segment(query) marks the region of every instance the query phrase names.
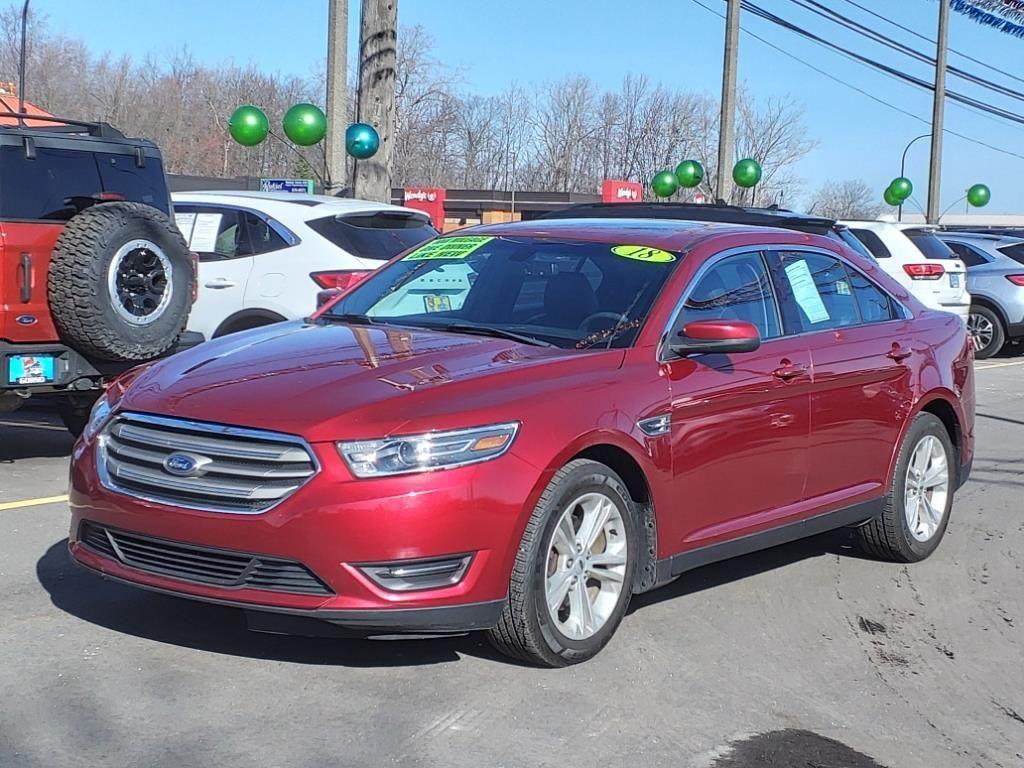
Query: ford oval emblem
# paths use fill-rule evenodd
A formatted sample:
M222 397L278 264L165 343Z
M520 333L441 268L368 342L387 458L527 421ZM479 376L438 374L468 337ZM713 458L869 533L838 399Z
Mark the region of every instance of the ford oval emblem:
M204 467L212 461L211 459L181 452L175 452L166 457L163 463L164 469L170 474L182 477L190 477L202 474Z
M36 324L38 320L36 316L28 315L23 315L16 317L15 321L19 324L24 326L28 326Z

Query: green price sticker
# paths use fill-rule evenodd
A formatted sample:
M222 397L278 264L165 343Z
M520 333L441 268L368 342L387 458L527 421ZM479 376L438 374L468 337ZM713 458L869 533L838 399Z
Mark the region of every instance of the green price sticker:
M439 238L430 242L406 256L403 260L462 259L495 238L487 236L454 236Z
M646 246L632 245L619 245L611 248L612 253L621 257L641 261L657 263L667 263L675 261L676 257L675 255L667 251Z

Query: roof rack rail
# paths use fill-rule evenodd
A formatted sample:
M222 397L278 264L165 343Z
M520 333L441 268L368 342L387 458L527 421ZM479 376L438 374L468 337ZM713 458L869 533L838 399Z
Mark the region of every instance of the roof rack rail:
M122 132L105 122L95 122L83 121L44 115L14 112L0 111L0 118L15 118L19 121L17 125L0 125L0 130L11 129L24 129L39 130L57 133L87 133L91 136L107 138L126 138ZM30 121L53 123L53 126L27 126L24 121Z
M576 205L542 214L539 219L594 218L648 218L714 222L761 226L772 226L813 232L830 229L836 225L833 219L803 214L773 206L764 208L731 206L720 201L714 204L677 203L673 202L641 203L588 203Z

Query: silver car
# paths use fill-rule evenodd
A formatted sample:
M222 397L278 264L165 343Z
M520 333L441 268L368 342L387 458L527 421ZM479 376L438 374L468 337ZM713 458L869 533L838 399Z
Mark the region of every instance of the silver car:
M993 356L1009 341L1024 338L1024 239L999 235L951 232L940 232L939 236L967 265L968 276L967 281L972 300L968 322L968 328L974 341L976 358L983 359Z

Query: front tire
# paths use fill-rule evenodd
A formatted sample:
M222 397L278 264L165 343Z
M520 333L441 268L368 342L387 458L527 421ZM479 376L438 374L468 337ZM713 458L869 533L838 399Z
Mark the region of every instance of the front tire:
M967 323L967 327L971 337L977 359L987 359L997 354L1005 344L1006 334L1001 320L995 312L985 306L975 305L970 310Z
M947 527L957 481L958 466L956 450L942 421L931 413L919 413L908 430L901 447L883 514L857 529L860 546L868 553L881 559L899 562L917 562L925 559L938 547Z
M491 643L502 653L533 664L556 667L578 663L593 657L607 644L624 616L631 596L639 552L635 510L623 481L610 467L591 460L573 460L557 472L542 495L526 527L512 573L508 597L498 625L488 633Z

